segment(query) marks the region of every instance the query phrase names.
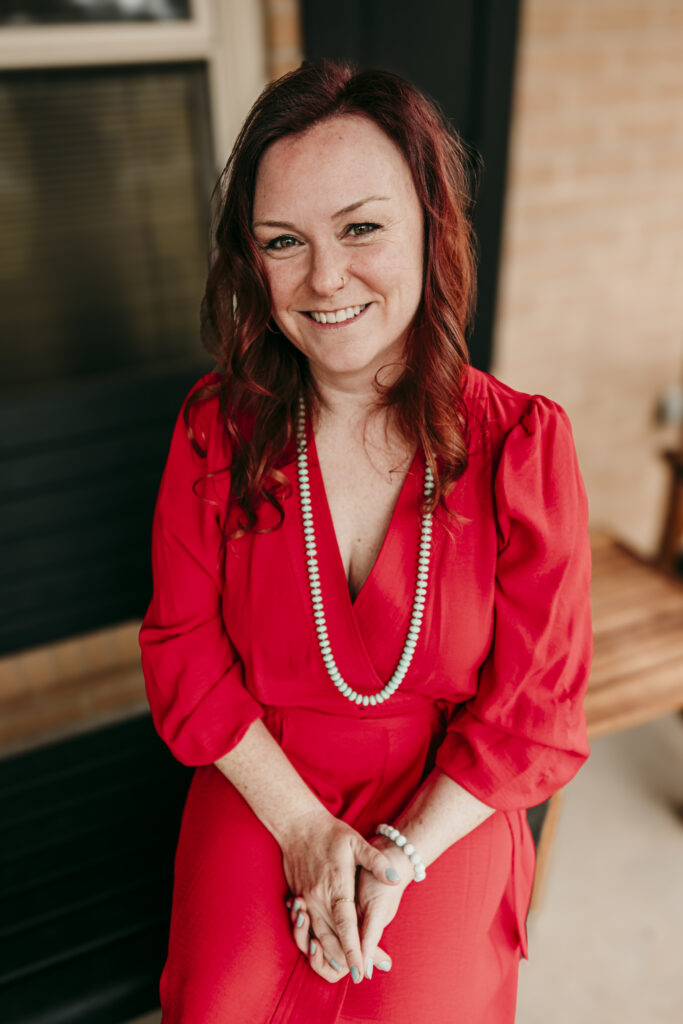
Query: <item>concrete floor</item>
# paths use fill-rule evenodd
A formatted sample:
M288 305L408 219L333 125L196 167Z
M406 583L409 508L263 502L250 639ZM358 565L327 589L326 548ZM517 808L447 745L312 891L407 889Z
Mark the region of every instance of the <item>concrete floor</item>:
M529 925L530 959L521 964L517 1024L679 1024L683 1019L683 956L681 952L683 910L683 718L669 716L622 733L594 740L590 759L567 789L542 905L533 916Z
M591 758L565 791L565 799L542 902L529 922L530 959L520 965L517 1024L679 1024L683 1019L683 816L683 718L670 715L647 725L593 741ZM159 1024L160 1013L141 1018L134 1024Z

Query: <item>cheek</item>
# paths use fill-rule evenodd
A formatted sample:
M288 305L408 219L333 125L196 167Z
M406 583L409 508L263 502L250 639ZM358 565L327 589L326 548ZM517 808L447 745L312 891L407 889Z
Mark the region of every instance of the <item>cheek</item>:
M273 310L275 312L285 313L291 302L297 288L298 276L294 268L284 262L273 264L265 268L270 291Z
M353 262L351 269L355 276L364 281L379 293L388 298L400 296L402 300L412 302L421 296L423 284L422 254L405 251L401 248L386 247L383 251L358 256Z

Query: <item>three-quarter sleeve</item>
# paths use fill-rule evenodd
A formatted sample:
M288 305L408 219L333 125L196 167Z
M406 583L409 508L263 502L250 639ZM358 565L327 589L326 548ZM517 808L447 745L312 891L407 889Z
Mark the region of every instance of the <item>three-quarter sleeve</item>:
M569 419L560 406L535 395L521 419L506 436L493 482L499 541L496 570L493 641L481 669L476 694L456 710L436 758L439 768L487 805L504 811L537 806L571 779L589 755L583 701L588 680L592 651L590 604L590 557L587 498L578 467Z
M139 636L147 695L155 726L175 757L187 765L211 764L235 746L252 722L263 715L262 707L244 687L242 664L228 636L221 614L222 594L220 510L216 503L207 500L195 483L205 477L210 468L192 446L181 410L176 423L156 503L152 532L153 597L144 618ZM212 425L198 426L197 416L206 417L206 403L200 403L189 411L195 434L211 444Z

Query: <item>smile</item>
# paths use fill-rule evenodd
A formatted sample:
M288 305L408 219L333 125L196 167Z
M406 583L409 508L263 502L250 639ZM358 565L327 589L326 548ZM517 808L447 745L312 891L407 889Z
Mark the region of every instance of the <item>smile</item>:
M337 324L354 319L362 313L368 307L369 303L331 311L308 311L305 315L312 319L317 323L322 324Z

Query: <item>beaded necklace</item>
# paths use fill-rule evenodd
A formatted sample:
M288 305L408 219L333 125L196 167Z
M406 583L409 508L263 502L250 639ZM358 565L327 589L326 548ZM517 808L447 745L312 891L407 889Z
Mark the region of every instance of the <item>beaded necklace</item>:
M394 673L382 689L371 695L359 693L345 681L338 669L330 644L324 608L317 553L312 507L305 430L305 401L300 395L297 424L297 461L299 490L309 584L318 643L323 662L330 678L339 692L351 702L365 707L381 704L396 692L408 672L420 634L426 600L430 561L432 526L432 514L425 510L422 516L417 572L411 616L405 644ZM424 492L425 501L434 490L434 481L430 466L425 465Z

